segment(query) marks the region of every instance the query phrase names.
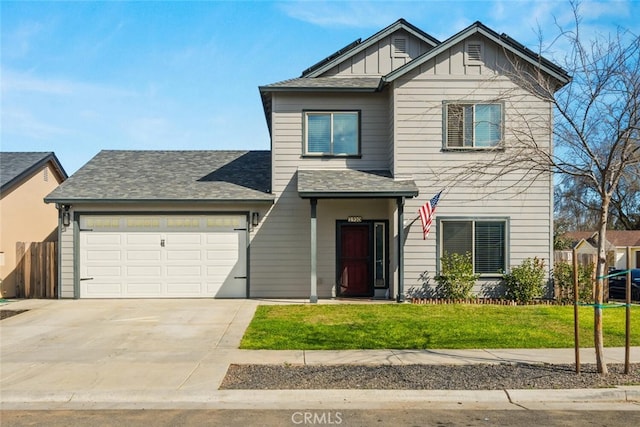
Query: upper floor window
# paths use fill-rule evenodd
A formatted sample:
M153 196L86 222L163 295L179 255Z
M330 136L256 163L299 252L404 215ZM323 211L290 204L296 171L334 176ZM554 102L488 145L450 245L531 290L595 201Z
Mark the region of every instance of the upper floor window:
M488 148L497 146L502 140L503 124L503 108L502 104L496 103L488 103L484 104L480 103L471 104L457 103L445 103L445 110L446 117L445 144L445 148Z
M359 115L359 111L343 111L339 112L305 112L305 154L310 155L323 155L340 156L359 155L360 144L359 139L360 130Z
M506 269L506 252L507 248L506 225L506 220L441 220L442 242L441 257L445 253L471 254L475 273L486 275L498 275Z

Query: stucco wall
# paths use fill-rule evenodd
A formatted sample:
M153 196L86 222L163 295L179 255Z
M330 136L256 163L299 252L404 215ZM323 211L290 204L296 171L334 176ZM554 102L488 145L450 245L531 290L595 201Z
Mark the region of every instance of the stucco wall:
M43 198L56 188L59 184L56 174L49 163L19 186L2 195L0 199L0 252L5 260L3 265L0 259L0 277L2 281L0 288L1 295L5 298L15 297L16 242L38 242L56 239L56 228L58 224L57 211L54 204L45 204Z

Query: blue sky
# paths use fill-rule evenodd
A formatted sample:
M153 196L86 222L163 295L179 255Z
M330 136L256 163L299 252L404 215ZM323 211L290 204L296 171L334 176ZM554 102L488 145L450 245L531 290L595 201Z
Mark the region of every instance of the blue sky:
M500 33L504 32L536 51L538 44L537 28L541 28L544 41L549 42L558 34L556 23L569 27L572 19L569 3L558 1L339 1L239 1L37 2L0 0L0 44L1 119L0 148L4 151L54 151L70 175L102 149L269 149L269 136L257 86L297 77L305 69L358 38L366 38L402 17L441 41L478 20ZM640 1L611 1L583 2L582 9L584 34L615 33L618 26L640 34ZM549 56L562 55L561 46L547 46Z

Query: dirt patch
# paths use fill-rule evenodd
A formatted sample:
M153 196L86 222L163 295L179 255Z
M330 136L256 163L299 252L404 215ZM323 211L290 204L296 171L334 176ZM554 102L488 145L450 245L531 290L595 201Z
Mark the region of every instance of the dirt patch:
M20 314L27 311L29 310L8 310L0 309L0 320L1 320Z

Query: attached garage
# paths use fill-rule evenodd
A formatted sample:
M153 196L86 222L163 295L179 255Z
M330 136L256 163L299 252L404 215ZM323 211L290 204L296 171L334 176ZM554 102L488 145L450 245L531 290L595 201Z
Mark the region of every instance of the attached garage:
M81 215L80 220L80 298L153 298L200 297L247 298L247 217L242 215L107 215Z
M104 151L99 153L44 199L55 204L59 211L58 294L63 298L247 298L252 297L251 248L275 200L271 190L271 155L268 151Z

